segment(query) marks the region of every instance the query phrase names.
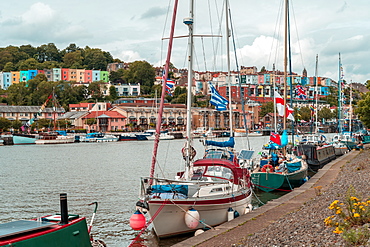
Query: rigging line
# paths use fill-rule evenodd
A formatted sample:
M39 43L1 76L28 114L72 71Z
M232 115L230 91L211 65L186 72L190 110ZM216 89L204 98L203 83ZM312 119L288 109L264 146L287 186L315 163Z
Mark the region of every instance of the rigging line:
M219 48L220 48L220 52L222 55L222 44L221 39L217 39L216 45L215 46L213 62L213 71L222 71L223 63L223 60L225 59L221 59L221 64L220 69L217 69L216 62L217 64L217 56ZM221 37L222 35L222 21L220 20L223 20L224 8L221 8L221 15L216 15L219 16L218 21L219 26L218 33Z
M293 108L293 79L295 79L291 76L292 74L292 65L291 44L291 40L290 17L290 12L288 7L288 46L289 44L288 50L289 48L288 52L289 60L288 59L289 67L289 72L290 78L289 76L290 96L290 107ZM292 135L292 142L294 145L294 134L295 136L294 128L295 124L294 121L291 121Z
M166 25L170 14L171 12L171 1L173 0L169 0L168 5L166 17L164 23L164 25L162 34L161 45L161 54L160 61L164 60L163 59L164 45L165 30L166 31L167 29L167 25ZM162 65L162 62L161 63Z
M303 54L300 43L299 35L298 34L298 30L296 22L295 14L294 10L293 1L291 1L291 6L293 14L293 18L295 26L297 37L297 41L299 48L299 53L300 55L303 68L305 68L305 66L302 54Z
M207 71L207 66L205 53L204 44L204 40L202 36L201 39L202 43L203 57L204 61L205 71Z
M281 3L279 7L278 13L276 17L275 26L274 32L271 44L271 49L268 61L268 66L269 66L271 58L271 54L273 53L275 40L276 40L275 55L275 59L274 57L273 65L275 62L275 65L277 60L278 46L278 42L280 35L280 27L282 12L283 1L279 2Z
M238 76L240 95L242 107L243 117L243 121L246 132L247 137L248 149L251 150L250 146L250 142L249 140L247 122L246 118L245 105L245 91L242 90L241 83L241 79L239 67L238 60L236 52L236 48L235 41L233 24L231 16L231 8L229 8L229 14L231 31L233 44L234 48L234 51L236 66Z
M214 34L213 30L212 19L211 9L210 6L212 6L210 2L210 0L208 0L208 8L209 18L211 33L212 37L211 41L212 45L213 54L215 54L215 44L213 34ZM216 10L218 10L217 3L218 2L215 2Z

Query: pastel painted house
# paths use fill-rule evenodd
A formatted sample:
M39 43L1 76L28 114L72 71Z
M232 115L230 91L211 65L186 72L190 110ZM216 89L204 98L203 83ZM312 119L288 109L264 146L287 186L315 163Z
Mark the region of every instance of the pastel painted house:
M116 111L91 111L91 112L83 117L83 128L84 128L89 132L103 132L124 130L126 127L126 117L120 113ZM96 123L91 125L88 125L88 119L96 119Z

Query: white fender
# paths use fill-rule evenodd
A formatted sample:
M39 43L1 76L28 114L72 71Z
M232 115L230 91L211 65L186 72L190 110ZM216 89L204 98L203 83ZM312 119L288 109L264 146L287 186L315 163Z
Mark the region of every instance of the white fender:
M198 211L193 208L191 208L186 212L185 217L185 224L191 229L196 229L198 227L200 216Z
M230 206L227 212L228 220L229 221L230 221L234 219L234 211Z

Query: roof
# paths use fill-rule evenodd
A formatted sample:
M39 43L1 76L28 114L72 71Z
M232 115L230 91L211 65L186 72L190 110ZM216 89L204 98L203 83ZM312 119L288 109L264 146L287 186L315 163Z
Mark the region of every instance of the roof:
M95 111L91 112L87 115L83 117L84 119L93 118L125 118L127 117L123 115L116 111Z
M62 117L61 115L60 119L76 119L81 117L89 113L88 112L88 111L75 111L71 112L66 112Z
M0 112L7 113L5 112L16 113L36 113L40 111L41 106L8 106L0 105ZM46 113L50 113L54 112L53 108L49 107L50 108L45 108L42 112ZM59 112L65 112L64 108L57 108L55 112L61 113Z

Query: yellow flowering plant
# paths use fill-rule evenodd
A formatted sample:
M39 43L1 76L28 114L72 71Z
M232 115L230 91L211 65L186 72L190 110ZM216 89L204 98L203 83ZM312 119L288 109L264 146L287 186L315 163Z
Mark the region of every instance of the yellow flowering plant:
M356 195L356 193L353 187L349 187L346 198L344 202L340 202L339 200L334 200L328 208L334 213L328 217L324 221L325 225L336 228L332 231L337 234L342 234L343 238L349 242L354 245L357 245L368 242L370 238L370 232L368 227L370 222L370 200L362 200L360 196Z

